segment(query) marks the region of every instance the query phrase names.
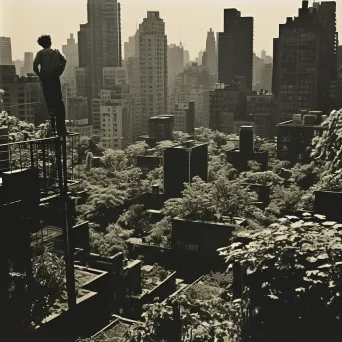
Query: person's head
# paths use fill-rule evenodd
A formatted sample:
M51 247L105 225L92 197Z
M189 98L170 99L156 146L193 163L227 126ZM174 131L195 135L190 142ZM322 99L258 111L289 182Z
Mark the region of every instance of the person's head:
M44 48L50 48L52 43L51 38L51 36L49 35L43 35L39 37L37 43L38 41L38 44Z

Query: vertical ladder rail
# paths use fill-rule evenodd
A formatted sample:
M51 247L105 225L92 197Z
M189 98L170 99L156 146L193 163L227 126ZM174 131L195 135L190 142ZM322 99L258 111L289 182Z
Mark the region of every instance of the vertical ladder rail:
M56 143L56 158L58 170L58 177L61 200L62 204L63 224L64 253L65 262L66 266L66 280L67 284L68 304L69 310L73 309L76 305L76 292L75 285L74 264L72 258L72 254L69 237L69 232L71 228L71 222L68 207L68 199L67 168L66 145L66 137L59 137L55 139Z

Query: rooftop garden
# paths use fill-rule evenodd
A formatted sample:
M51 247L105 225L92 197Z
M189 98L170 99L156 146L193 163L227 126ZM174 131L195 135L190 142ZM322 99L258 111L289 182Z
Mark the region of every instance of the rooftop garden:
M156 264L151 266L150 265L146 265L142 266L142 288L143 292L147 292L152 290L164 280L172 273L164 268Z

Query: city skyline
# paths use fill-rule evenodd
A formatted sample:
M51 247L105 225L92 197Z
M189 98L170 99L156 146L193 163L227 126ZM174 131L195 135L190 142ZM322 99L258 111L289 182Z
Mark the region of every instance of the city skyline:
M264 48L269 56L273 53L273 38L277 37L279 24L285 23L287 16L298 16L298 9L301 5L301 0L289 0L285 2L275 3L270 0L256 3L249 0L231 1L217 0L213 1L193 0L176 0L171 3L165 1L147 0L143 3L136 0L125 0L121 2L122 8L122 45L128 38L134 34L139 24L146 15L147 11L159 11L166 24L166 33L168 37L168 44L179 44L181 39L186 49L190 51L191 61L196 58L200 50L204 50L207 32L211 27L215 33L223 31L223 8L235 8L242 12L244 16L254 16L254 51L258 56ZM87 22L87 0L73 0L69 3L65 0L32 0L28 3L21 0L0 0L0 11L1 15L0 36L10 37L12 41L12 48L13 60L22 59L25 51L35 52L40 49L36 42L38 36L43 33L49 33L52 37L54 46L60 49L72 32L76 37L79 25ZM342 32L342 23L339 16L337 16L337 31ZM337 14L342 12L342 4L337 1ZM189 17L193 6L196 6L196 16ZM41 15L42 11L47 15L44 19ZM63 17L63 26L58 23ZM19 21L23 25L16 25ZM272 16L267 15L272 12Z

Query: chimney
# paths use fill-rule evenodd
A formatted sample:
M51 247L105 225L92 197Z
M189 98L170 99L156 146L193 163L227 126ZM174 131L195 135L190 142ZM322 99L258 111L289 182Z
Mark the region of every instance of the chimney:
M152 193L155 194L159 194L160 192L160 188L158 184L153 184L152 187Z
M308 10L309 7L308 0L303 0L302 3L302 9L307 10Z
M254 133L253 126L241 126L240 129L240 137L239 141L240 147L240 152L246 155L252 155L254 151Z
M286 20L286 24L292 23L292 17L287 17Z

